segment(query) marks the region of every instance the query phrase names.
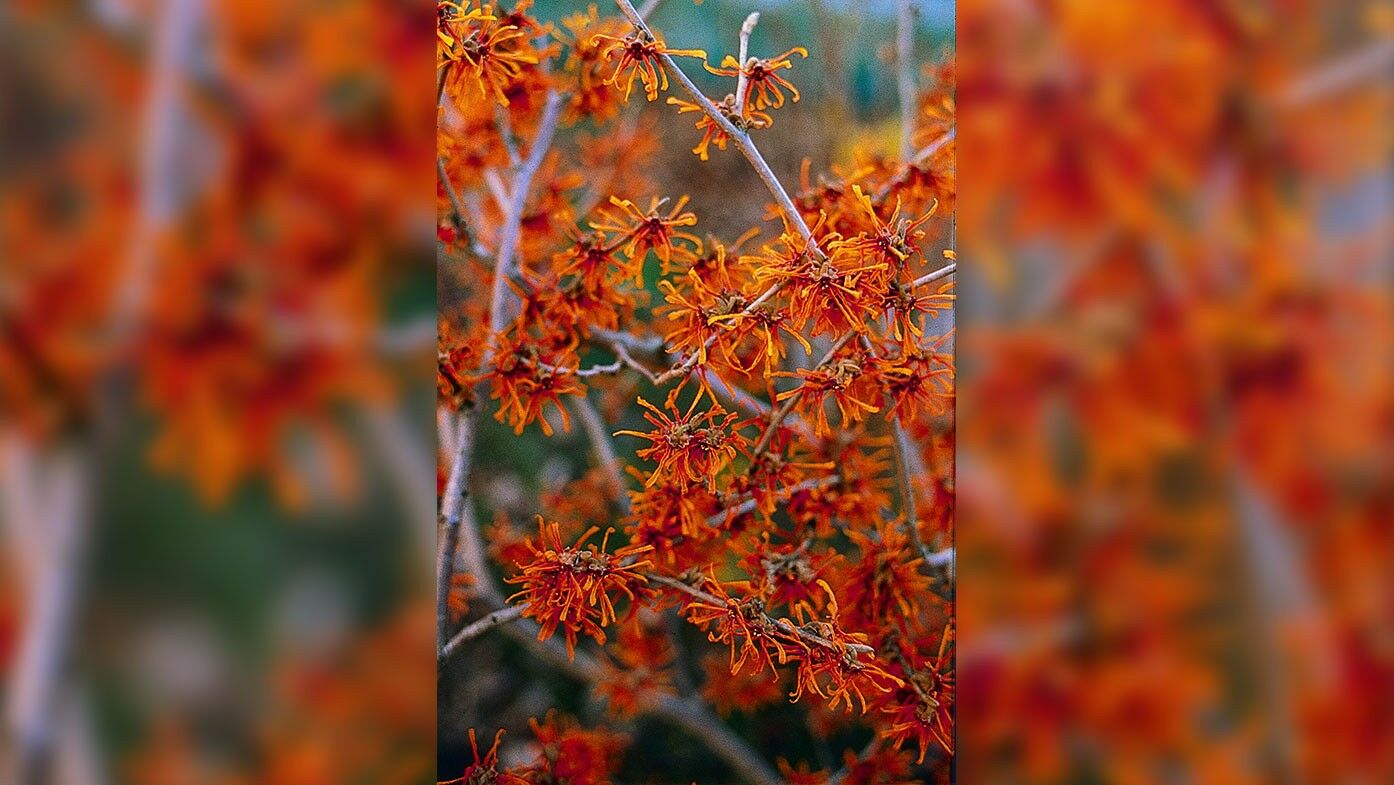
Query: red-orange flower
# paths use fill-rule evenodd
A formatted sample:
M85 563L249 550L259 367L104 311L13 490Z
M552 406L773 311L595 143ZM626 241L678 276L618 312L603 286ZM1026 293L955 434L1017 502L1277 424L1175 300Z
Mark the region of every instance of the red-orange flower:
M662 56L682 56L706 58L705 51L690 49L670 49L661 41L644 31L637 30L625 36L619 37L597 33L592 40L610 42L603 52L607 59L615 60L615 67L607 82L617 86L623 81L623 99L628 100L636 77L642 81L648 101L656 100L659 91L668 89L668 77L662 60Z
M641 397L636 402L649 411L643 417L656 428L649 432L626 430L617 431L615 435L631 435L648 440L652 446L636 451L639 457L656 461L658 465L646 482L647 487L664 480L672 480L681 486L702 485L711 490L718 473L728 466L739 451L744 451L746 440L732 425L739 417L738 413L728 412L717 403L702 413L693 414L703 395L699 391L685 413L679 415L671 399L666 403L671 415L662 411Z
M823 639L827 644L805 646L798 655L795 690L790 696L795 702L806 692L811 692L825 699L829 708L835 709L843 703L848 711L853 707L852 698L856 698L864 715L868 706L866 693L880 694L890 691L902 681L889 673L872 656L866 655L868 635L845 631L837 621L838 604L829 589L830 604L827 620L805 624L803 629Z
M801 369L795 373L775 372L773 376L787 376L801 379L801 386L777 394L776 399L781 402L793 398L797 399L796 409L804 418L813 420L815 433L820 436L831 433L824 404L828 397L832 398L841 416L841 423L844 427L861 421L867 414L879 411L875 386L864 382L865 373L864 361L852 356L843 356L814 369Z
M599 220L590 223L592 228L604 232L613 232L628 238L623 251L635 263L632 268L635 286L642 284L642 257L647 250L652 249L663 263L670 264L674 254L689 261L702 252L701 238L681 229L698 223L695 214L681 211L688 201L688 196L681 196L666 215L659 211L668 202L667 198L652 197L647 211L641 210L631 201L612 196L609 202L618 212L599 210Z
M743 68L746 79L743 101L748 117L753 110L782 107L785 101L784 90L788 90L792 101L797 102L800 98L800 93L794 85L779 74L779 70L793 68L792 56L796 54L805 58L809 55L805 48L797 46L771 58L749 58ZM740 77L742 67L734 56L726 55L718 68L703 63L705 68L712 73L724 76Z
M564 430L570 431L570 416L561 402L562 395L584 395L587 389L574 377L576 359L567 360L558 353L541 354L537 346L529 342L520 342L497 351L493 369L487 374L492 390L492 398L501 401L494 419L512 425L515 433L521 433L525 426L535 421L540 423L544 434L551 436L554 430L543 413L544 406L550 403L561 417Z
M577 636L584 633L603 645L606 639L604 627L618 619L614 601L621 596L633 603L647 581L640 570L649 565L649 561L634 558L653 550L649 545L631 545L623 547L612 554L606 552L611 529L606 531L599 550L583 547L586 541L600 530L593 526L569 548L562 544L558 524L546 524L538 515L539 534L536 543L530 539L527 544L532 556L530 563L520 564L521 572L506 581L524 587L507 599L510 603L519 598L526 604L522 615L536 619L541 626L537 639L546 641L560 626L564 631L568 653L573 658Z
M438 4L438 37L442 45L440 68L446 69L446 79L462 71L471 75L482 95L492 94L500 105L508 106L507 88L521 75L523 66L538 64L539 57L527 47L525 30L493 16L491 6L477 11L449 10L453 4Z
M931 744L936 743L949 754L953 752L954 675L951 671L953 658L948 648L953 638L953 630L950 626L942 634L937 655L923 658L913 651L899 653L902 684L878 702L880 711L890 718L890 739L898 746L907 739L915 738L919 748L918 762L922 763Z

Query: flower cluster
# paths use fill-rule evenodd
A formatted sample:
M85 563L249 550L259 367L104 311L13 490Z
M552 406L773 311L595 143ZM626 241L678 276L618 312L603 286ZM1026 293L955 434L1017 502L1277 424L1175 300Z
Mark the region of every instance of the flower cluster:
M554 523L549 525L539 517L538 540L526 542L532 558L507 582L523 586L508 600L525 602L524 615L536 619L541 626L539 641L551 637L559 627L563 629L569 655L574 657L577 635L586 634L603 644L606 639L604 627L618 619L615 602L621 596L632 605L643 591L646 579L640 570L650 563L634 558L651 550L651 546L633 545L608 553L609 530L604 536L599 550L583 547L586 541L599 530L591 528L570 547L563 546L559 527Z
M532 639L564 634L572 667L616 719L675 711L749 712L781 699L797 703L822 735L859 722L899 749L928 738L948 751L947 713L920 732L920 691L952 710L951 662L932 660L954 609L941 558L951 545L943 488L950 488L953 396L953 256L951 247L952 157L926 154L909 160L866 154L818 176L807 165L796 188L786 191L757 148L776 128L774 114L805 110L811 102L798 77L805 47L709 63L703 51L676 48L620 0L621 19L590 9L551 25L489 5L451 11L441 50L442 85L440 194L444 308L438 379L444 416L469 419L482 407L526 441L580 430L596 465L579 479L536 478L541 494L496 506L487 549L496 560L517 563L516 594L476 605L511 604ZM733 183L656 182L655 140L644 118L655 111L693 117L701 133L697 158L736 146L755 169L748 182L769 192L769 210L722 220L730 232L707 232L712 193ZM869 783L914 765L896 751L876 750L852 760ZM730 86L714 97L701 94L681 70L696 62ZM534 539L522 540L511 519L524 511L547 520ZM681 654L709 644L699 685ZM796 766L794 776L825 776ZM606 530L599 549L586 542ZM469 587L488 597L485 581Z

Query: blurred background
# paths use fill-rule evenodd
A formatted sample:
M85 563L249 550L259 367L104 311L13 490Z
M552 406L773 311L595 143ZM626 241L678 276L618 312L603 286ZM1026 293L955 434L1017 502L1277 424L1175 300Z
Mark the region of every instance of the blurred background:
M10 3L0 10L0 343L0 666L3 670L0 783L275 783L427 782L433 769L434 715L430 580L434 539L434 334L432 7L390 0L277 4L195 0Z
M966 0L958 8L959 330L958 462L959 774L963 783L1382 783L1394 781L1394 456L1390 129L1394 19L1388 2L1118 2Z

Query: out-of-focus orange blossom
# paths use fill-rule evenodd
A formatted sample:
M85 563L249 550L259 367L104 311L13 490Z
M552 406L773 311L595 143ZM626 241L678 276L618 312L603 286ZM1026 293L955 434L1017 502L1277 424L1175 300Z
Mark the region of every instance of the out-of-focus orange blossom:
M1388 477L1393 328L1388 287L1389 200L1370 184L1388 178L1388 31L1365 22L1366 3L1178 2L983 2L959 4L957 117L966 187L959 195L959 230L976 306L963 309L962 356L975 358L959 389L961 505L959 643L959 773L964 782L1385 782L1394 774L1387 695L1394 671L1386 565L1394 554Z

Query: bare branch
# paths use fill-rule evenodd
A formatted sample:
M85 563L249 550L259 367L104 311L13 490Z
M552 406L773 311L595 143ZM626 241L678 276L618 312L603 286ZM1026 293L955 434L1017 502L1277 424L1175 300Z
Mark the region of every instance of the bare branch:
M766 429L757 442L753 451L753 455L759 455L768 447L782 421L787 417L797 404L798 395L788 397L785 403L775 411ZM858 334L850 330L835 342L822 359L814 366L813 370L820 368L830 362L837 352Z
M862 644L854 643L838 644L795 625L787 619L774 617L764 614L767 621L782 632L795 636L810 645L840 653L844 648L859 654L875 655L875 648ZM647 572L642 574L651 582L660 584L684 593L704 603L718 607L726 607L725 601L709 593L695 587L681 580L657 573Z
M902 161L909 161L913 153L913 145L912 140L915 122L916 108L916 89L913 59L914 27L914 19L915 13L910 0L897 0L897 32L896 41L897 63L897 83L901 114L900 156Z
M749 39L760 18L759 11L750 13L740 28L738 67L738 79L735 97L735 115L744 117L744 101L748 79L747 68Z
M585 396L574 396L569 399L595 451L598 462L612 487L615 497L627 514L629 507L627 490L620 462L615 452L611 436L599 413Z
M660 60L669 74L704 112L727 134L750 163L775 199L786 220L795 227L810 249L818 249L817 244L810 230L787 192L777 179L746 131L738 127L705 96L669 55L661 53ZM635 27L651 36L652 32L630 0L616 0L617 6Z
M911 469L911 452L914 448L904 428L895 418L890 418L893 431L893 442L895 450L898 482L907 532L913 544L929 567L932 555L923 540L919 531L917 505L914 484Z
M565 102L562 92L549 91L538 128L527 158L513 180L509 208L504 218L495 267L490 302L490 332L488 345L491 353L505 324L503 309L507 277L515 261L523 213L533 178L541 166L552 141Z
M476 412L472 408L456 415L450 423L456 431L455 441L457 445L441 504L441 513L444 525L437 560L437 582L436 593L438 629L437 636L438 651L443 650L449 636L450 621L448 600L453 583L454 563L459 542L462 522L469 501L467 484L474 450L476 419ZM485 576L476 575L476 581L485 581Z
M913 289L941 279L950 275L956 274L956 262L948 264L944 267L920 277L914 280L911 287Z
M460 630L441 648L438 654L438 665L447 661L456 653L463 644L480 636L491 629L521 619L527 605L516 605L506 607L495 611L473 622Z
M437 157L437 174L446 193L452 209L454 226L458 230L462 230L466 224L463 204L447 173L445 157Z

